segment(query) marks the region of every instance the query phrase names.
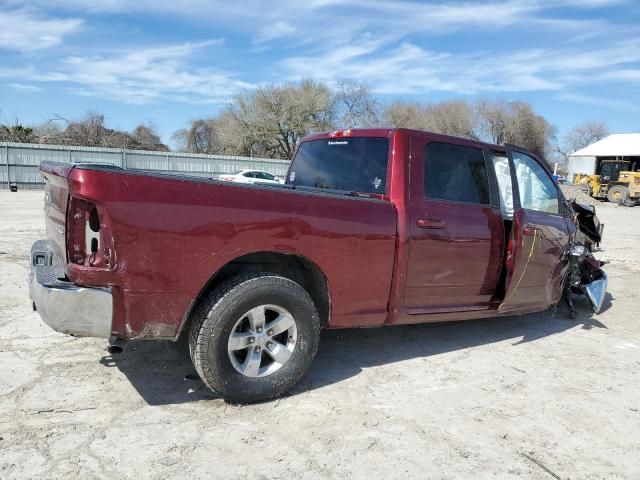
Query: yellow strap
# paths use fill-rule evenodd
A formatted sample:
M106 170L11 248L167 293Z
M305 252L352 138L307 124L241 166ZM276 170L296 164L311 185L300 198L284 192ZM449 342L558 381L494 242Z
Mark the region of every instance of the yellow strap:
M539 232L537 228L534 231L534 236L531 247L525 266L519 279L511 293L501 304L498 308L498 311L500 311L505 303L514 295L518 288L525 274L530 261L533 255L536 241Z

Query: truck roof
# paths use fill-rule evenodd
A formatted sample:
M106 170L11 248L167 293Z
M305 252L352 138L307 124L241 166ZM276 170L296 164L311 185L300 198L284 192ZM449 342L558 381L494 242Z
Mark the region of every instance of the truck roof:
M303 137L302 142L327 138L346 137L384 137L389 138L396 132L403 132L410 134L426 135L446 141L454 140L458 142L462 141L471 144L478 146L484 146L494 150L504 151L506 146L493 144L473 139L462 137L441 134L422 130L405 128L353 128L349 129L341 129L316 132Z

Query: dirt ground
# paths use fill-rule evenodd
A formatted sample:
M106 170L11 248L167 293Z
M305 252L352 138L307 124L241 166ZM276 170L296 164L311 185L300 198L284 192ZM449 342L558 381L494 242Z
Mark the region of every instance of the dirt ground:
M119 356L109 356L104 340L74 338L51 331L31 309L26 282L28 252L32 242L44 236L42 192L0 192L0 479L102 478L107 479L314 478L429 478L640 479L640 209L598 204L598 212L606 227L600 259L609 260L609 295L603 314L591 315L584 301L579 301L580 317L575 321L567 320L564 307L555 318L551 311L526 316L446 324L325 332L315 364L299 386L284 399L252 406L231 406L214 397L198 380L184 350L169 342L137 342Z

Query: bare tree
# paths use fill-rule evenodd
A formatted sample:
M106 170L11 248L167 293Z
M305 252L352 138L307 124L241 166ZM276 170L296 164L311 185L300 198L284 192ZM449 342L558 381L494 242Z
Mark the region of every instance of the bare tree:
M271 151L270 145L273 145L273 140L263 135L259 135L256 128L252 126L253 122L249 122L247 118L242 118L234 113L233 108L229 107L222 111L216 121L216 132L218 143L219 152L224 154L248 156L267 156L267 152Z
M313 131L324 130L332 128L336 115L335 100L333 93L326 84L309 80L304 80L300 82L266 86L253 91L236 94L222 116L218 120L219 128L228 132L231 127L236 129L238 154L253 154L288 158L292 157L302 137ZM227 132L226 139L230 140ZM225 146L229 147L225 140Z
M75 121L68 121L67 127L63 133L63 137L66 141L76 145L95 146L105 146L105 139L107 132L104 115L90 112L83 119ZM125 146L124 141L118 146Z
M417 102L394 101L386 106L383 113L383 123L389 127L402 128L426 129L426 116L425 107L421 104Z
M366 83L348 79L338 79L337 84L336 99L337 107L340 111L339 126L347 128L376 126L379 122L380 114L380 104L371 94L370 88Z
M147 124L141 124L134 128L134 129L131 133L132 140L131 144L134 144L138 148L146 150L161 150L161 147L166 147L162 143L159 135L154 125L149 123Z
M0 141L12 142L21 143L30 143L35 141L36 137L35 137L31 128L24 126L18 123L9 126L5 125L0 125Z
M390 104L384 109L384 123L389 126L419 129L441 134L459 136L469 138L476 138L476 120L474 110L466 101L447 101L431 104L423 104L416 102L409 102L397 101Z
M58 135L51 136L46 139L46 143L58 143L68 145L95 146L111 146L111 137L109 143L105 141L107 136L111 133L105 126L105 120L104 115L92 112L88 112L83 119L75 120L70 120L57 114L51 121L58 122L66 126ZM124 136L118 144L117 147L124 147Z
M546 158L551 152L551 146L556 130L540 115L536 113L528 102L522 101L508 102L500 100L495 101L481 100L475 105L478 119L477 131L479 139L498 144L510 143L528 149L542 158Z
M541 116L534 112L530 104L523 101L518 101L509 103L512 116L507 131L505 142L517 145L525 148L533 152L541 158L546 159L551 147L551 141L555 133L553 127Z
M188 133L188 129L183 128L177 130L172 134L171 139L175 147L175 150L181 152L188 152L187 145Z
M467 102L454 100L452 101L445 101L429 105L424 109L425 117L426 130L447 135L459 136L472 139L476 138L476 119L474 114L474 110Z
M503 101L491 101L483 99L477 102L476 106L476 110L478 118L478 123L477 130L480 137L489 142L496 144L500 144L505 143L508 128L510 121L509 109L507 103Z
M218 149L215 137L215 126L216 120L211 118L206 119L197 119L192 121L188 129L180 129L173 134L172 139L177 143L180 150L195 153L215 153Z
M61 134L62 130L59 124L53 121L49 120L44 122L33 127L33 133L39 143L45 143L46 139L51 138L55 138Z
M609 135L608 127L603 122L597 121L586 121L567 131L563 137L561 143L558 148L558 153L563 160L568 160L569 155L598 141Z
M66 125L64 129L58 128L58 133L50 129L50 134L39 138L41 143L119 148L142 149L148 150L167 151L168 147L161 143L159 136L151 125L138 125L131 134L127 132L108 128L105 124L105 115L89 112L84 118L77 120L70 120L58 115L52 120Z

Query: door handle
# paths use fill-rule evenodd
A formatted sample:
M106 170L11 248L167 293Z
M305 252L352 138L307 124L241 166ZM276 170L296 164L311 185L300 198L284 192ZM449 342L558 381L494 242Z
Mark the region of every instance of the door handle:
M434 219L418 219L416 223L419 228L430 229L443 229L445 225L442 221Z

